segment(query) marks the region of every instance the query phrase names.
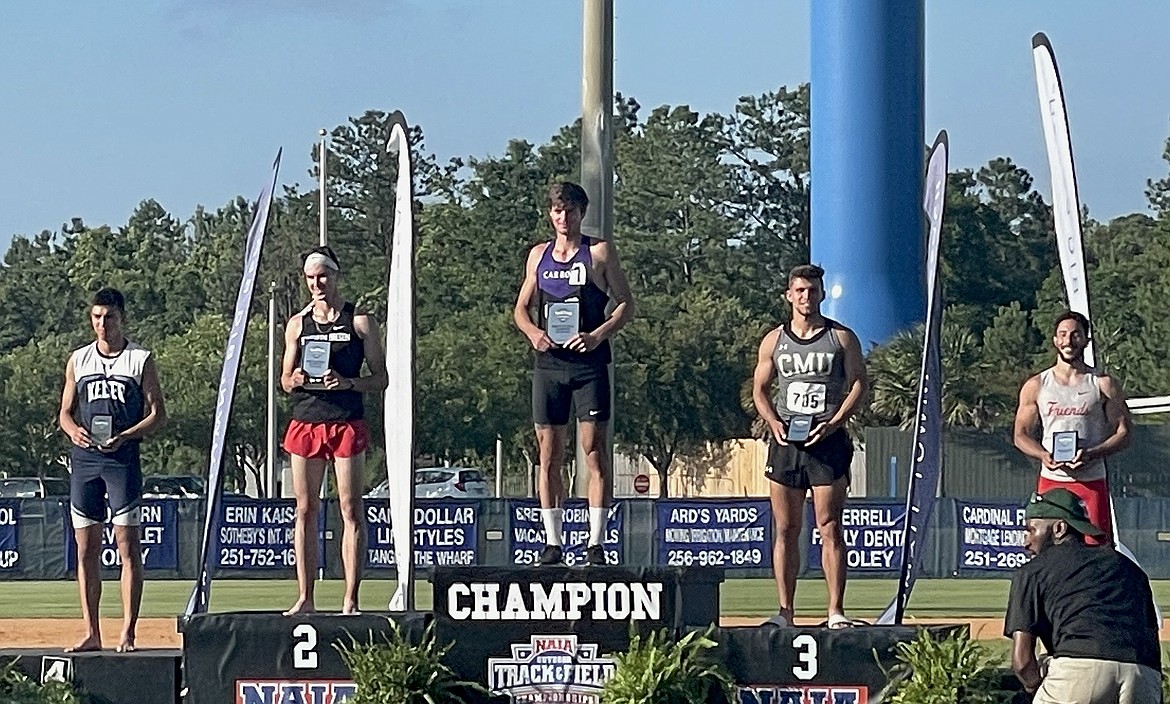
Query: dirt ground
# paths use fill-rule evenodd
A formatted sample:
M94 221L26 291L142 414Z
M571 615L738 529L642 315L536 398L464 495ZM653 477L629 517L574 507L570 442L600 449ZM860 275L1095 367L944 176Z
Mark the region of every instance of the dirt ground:
M80 619L35 618L31 619L0 619L0 647L21 648L61 648L79 640L82 634ZM181 648L181 637L176 630L176 620L172 618L145 618L139 621L137 643L140 648ZM974 637L980 639L991 639L1002 638L1003 619L985 618L981 619L967 619ZM103 645L107 648L112 648L118 644L121 625L120 619L103 619L102 624ZM764 619L760 617L724 617L721 621L722 626L747 626L760 624ZM922 619L909 622L915 624L938 623L954 623L952 619ZM815 625L818 621L811 619L797 618L798 625Z

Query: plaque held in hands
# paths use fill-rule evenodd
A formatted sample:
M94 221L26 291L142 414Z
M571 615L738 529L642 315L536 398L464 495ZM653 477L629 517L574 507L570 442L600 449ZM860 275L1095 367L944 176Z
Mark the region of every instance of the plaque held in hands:
M793 442L802 442L807 441L811 430L813 417L810 415L795 415L788 422L786 432L786 440Z
M323 388L323 378L330 369L331 342L323 340L309 340L304 343L302 351L301 368L308 378L305 386L313 388Z
M561 347L580 331L580 312L579 301L562 301L550 303L547 309L547 327L546 332L550 340Z
M111 442L113 435L112 415L95 415L92 420L89 430L91 442L96 447L101 447L107 445Z
M1067 463L1071 462L1075 459L1078 449L1078 435L1076 431L1060 431L1053 433L1052 448L1052 455L1053 461L1060 463Z

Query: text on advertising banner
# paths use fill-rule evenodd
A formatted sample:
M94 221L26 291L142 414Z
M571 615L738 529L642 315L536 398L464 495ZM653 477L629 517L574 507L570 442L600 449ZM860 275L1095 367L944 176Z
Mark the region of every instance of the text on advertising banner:
M0 571L16 569L19 562L18 524L20 509L20 500L0 500Z
M140 535L144 570L173 570L178 568L178 523L177 500L173 499L144 500L141 507ZM121 568L121 558L117 548L114 525L108 522L102 526L102 539L100 562L102 568ZM77 562L75 537L69 513L69 506L67 502L63 505L66 528L65 535L67 569L71 571L76 569Z
M534 499L509 500L509 541L510 553L513 564L527 565L536 563L545 545L545 534L538 501ZM589 536L588 506L583 499L570 499L564 505L564 518L562 536L564 548L564 561L567 566L583 565ZM619 564L623 555L622 502L615 502L609 508L603 540L608 563Z
M901 566L901 552L905 507L904 503L859 504L851 505L847 503L842 514L842 526L846 551L847 568L852 571L886 572L899 570ZM807 502L805 510L805 520L809 527L810 543L808 553L808 568L814 570L822 570L821 557L823 542L815 520L812 502Z
M413 521L414 529L414 563L416 567L428 567L436 565L475 565L477 561L479 502L475 500L445 499L419 500L415 501ZM389 499L366 500L365 505L368 538L367 542L366 567L371 569L392 567L396 564Z
M275 570L292 568L296 565L293 538L295 522L295 501L290 499L241 499L224 497L221 507L219 524L214 534L215 565L218 569ZM318 515L317 533L319 542L318 558L320 567L325 567L326 553L324 545L324 505Z
M658 548L657 563L664 566L711 566L727 568L772 567L772 523L768 500L661 500L656 503Z
M968 569L998 571L1012 571L1029 560L1030 556L1024 547L1025 526L1024 509L1015 503L999 503L958 501L959 569Z

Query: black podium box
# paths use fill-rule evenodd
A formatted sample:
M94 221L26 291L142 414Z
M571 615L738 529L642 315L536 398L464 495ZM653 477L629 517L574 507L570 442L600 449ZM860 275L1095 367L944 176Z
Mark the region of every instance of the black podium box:
M430 618L427 613L368 613L346 616L322 613L286 617L277 612L237 612L200 614L180 619L179 628L183 637L183 663L188 693L185 704L269 704L288 701L322 702L342 701L355 690L350 675L336 646L358 643L383 642L391 631L391 622L397 623L412 642L418 642Z
M435 567L432 573L435 631L439 643L454 642L447 661L460 677L486 685L493 692L530 700L553 701L554 694L576 701L597 694L614 667L609 654L628 650L631 629L644 633L665 628L675 637L688 627L705 627L718 622L722 570L706 568L582 567L450 567Z
M82 653L65 653L59 649L0 649L0 668L16 660L18 669L35 681L42 682L52 679L67 681L85 692L91 704L176 704L179 700L181 676L181 651L173 649L142 649L129 653L118 653L112 650Z
M740 690L740 701L753 704L785 704L789 702L824 702L830 704L876 704L878 694L889 684L887 674L896 664L895 645L915 640L919 628L905 626L859 626L841 629L759 626L719 629L716 639L719 643L719 655L729 669ZM928 633L940 640L955 631L969 628L966 624L924 626Z

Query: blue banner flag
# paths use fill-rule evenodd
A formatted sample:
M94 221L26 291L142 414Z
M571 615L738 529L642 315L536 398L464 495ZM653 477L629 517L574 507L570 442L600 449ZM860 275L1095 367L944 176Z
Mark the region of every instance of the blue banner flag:
M878 624L900 624L921 563L921 549L934 506L941 474L942 442L941 349L940 345L942 314L941 288L938 270L941 229L944 211L949 147L947 132L941 131L936 138L929 157L925 181L924 206L929 228L927 256L927 311L917 404L914 419L914 449L911 462L902 545L900 578L895 598L879 618Z
M247 328L251 301L274 190L276 185L281 155L279 150L272 168L271 179L261 193L247 237L243 272L237 296L235 310L225 350L214 416L209 469L206 514L201 546L199 572L185 611L186 615L206 612L210 599L210 586L212 567L216 556L211 548L211 543L220 514L224 479L223 474L223 459L227 429Z

